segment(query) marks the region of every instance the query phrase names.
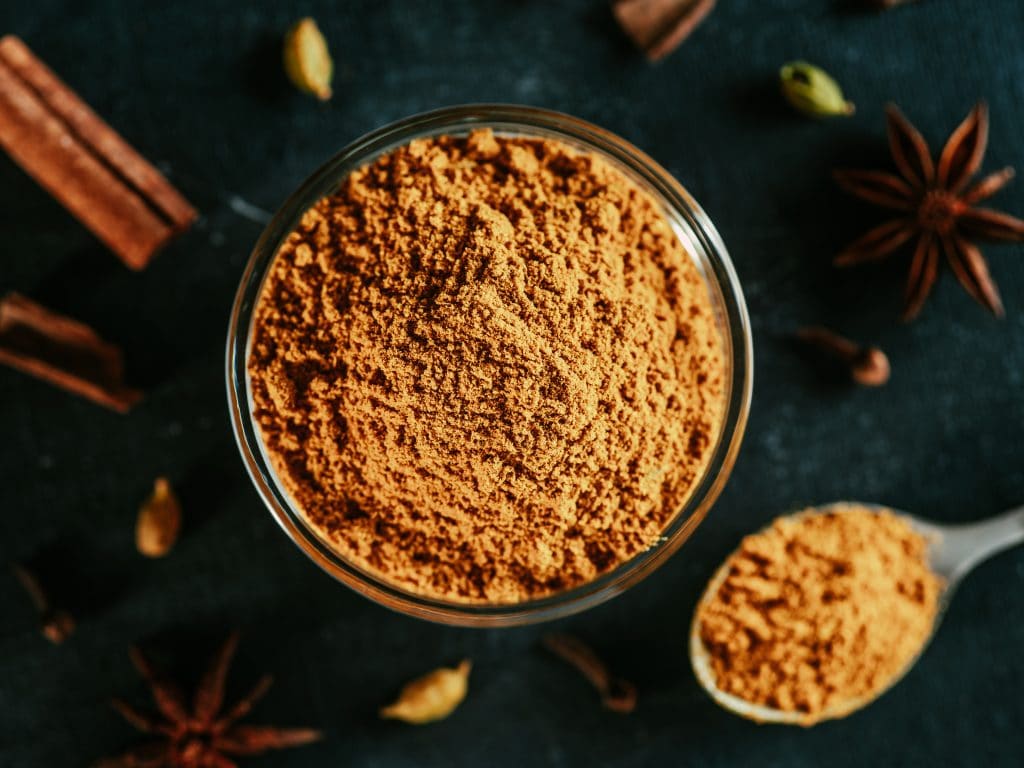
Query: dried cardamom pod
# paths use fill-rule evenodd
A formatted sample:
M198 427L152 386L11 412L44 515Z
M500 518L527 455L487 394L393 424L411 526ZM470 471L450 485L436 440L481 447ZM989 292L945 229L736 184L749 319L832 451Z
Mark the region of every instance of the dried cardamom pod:
M796 61L785 64L780 70L780 78L783 94L792 106L804 114L815 117L842 116L852 115L855 110L854 104L846 100L838 83L824 71L813 65L803 61Z
M284 40L283 59L285 71L289 78L298 89L323 101L329 100L332 94L331 85L333 74L333 63L325 39L313 19L308 17L300 20L289 29Z
M181 512L180 505L167 479L160 476L155 482L153 492L140 508L136 525L136 543L138 551L145 556L153 558L162 557L168 553L177 539L181 523Z
M446 718L465 698L468 688L468 679L471 668L471 661L464 660L455 668L440 668L408 683L401 691L396 701L380 710L380 717L400 720L414 724L423 724Z

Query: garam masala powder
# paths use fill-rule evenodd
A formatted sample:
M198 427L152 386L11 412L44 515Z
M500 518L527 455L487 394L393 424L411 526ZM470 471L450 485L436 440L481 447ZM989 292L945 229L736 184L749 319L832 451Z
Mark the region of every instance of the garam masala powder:
M671 228L658 202L609 161L556 140L503 137L481 129L470 134L414 140L350 174L336 191L310 207L275 257L256 308L249 367L255 419L276 473L307 520L341 556L374 575L409 591L449 601L513 603L583 584L653 545L688 497L719 435L727 384L724 350L705 279Z
M698 609L698 631L707 651L719 689L756 704L805 714L804 724L813 724L831 707L880 693L902 672L928 641L937 613L943 581L928 566L928 542L904 517L858 505L841 505L826 513L809 513L780 518L762 532L747 537L726 563L723 583Z

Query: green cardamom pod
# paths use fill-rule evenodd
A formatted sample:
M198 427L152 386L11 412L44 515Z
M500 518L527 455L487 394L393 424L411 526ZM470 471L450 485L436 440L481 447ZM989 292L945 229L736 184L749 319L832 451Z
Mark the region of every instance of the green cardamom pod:
M780 70L780 79L783 93L788 102L800 112L813 117L844 116L852 115L855 110L854 104L846 100L838 83L829 75L818 67L803 61L796 61L785 64Z
M303 18L291 27L286 34L284 42L283 60L285 71L289 78L298 89L323 101L330 99L332 94L331 85L333 74L333 63L325 39L312 18Z

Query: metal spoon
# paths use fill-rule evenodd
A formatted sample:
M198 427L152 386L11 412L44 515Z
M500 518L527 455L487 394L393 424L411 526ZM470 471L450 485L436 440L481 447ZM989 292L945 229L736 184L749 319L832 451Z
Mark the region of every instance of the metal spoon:
M929 562L932 569L944 582L931 635L935 633L959 583L976 565L998 553L1024 542L1024 506L981 522L958 525L941 525L914 517L907 513L878 505L858 502L835 502L798 513L799 516L841 511L852 506L877 510L887 510L903 517L929 541ZM715 595L727 575L728 559L710 581L695 611L690 634L690 659L698 681L717 703L729 711L755 721L806 726L825 720L843 717L869 704L898 682L916 662L927 645L927 640L914 656L884 687L870 695L836 702L822 712L811 715L802 712L781 710L749 702L719 689L711 667L709 653L700 636L698 619L702 606Z

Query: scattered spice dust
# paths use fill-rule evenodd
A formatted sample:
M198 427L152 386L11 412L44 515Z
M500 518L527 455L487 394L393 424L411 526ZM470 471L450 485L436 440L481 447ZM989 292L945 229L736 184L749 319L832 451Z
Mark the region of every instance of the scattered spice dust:
M553 140L502 137L481 129L469 135L415 140L349 175L338 190L313 206L278 251L257 306L249 364L256 419L273 465L301 511L341 555L364 569L407 590L452 601L514 603L584 583L651 546L688 496L718 437L726 385L723 347L706 283L653 198L606 160Z
M828 513L799 515L778 519L766 530L746 538L728 562L726 577L716 593L699 608L699 630L720 689L753 703L807 714L806 724L811 724L832 705L879 693L912 661L930 636L938 608L941 582L927 564L927 542L903 517L850 504Z

